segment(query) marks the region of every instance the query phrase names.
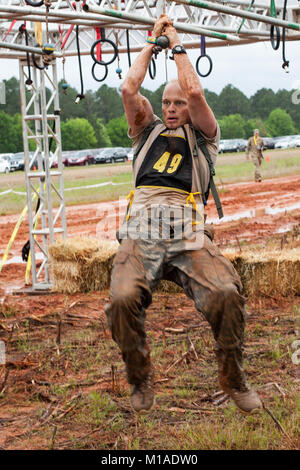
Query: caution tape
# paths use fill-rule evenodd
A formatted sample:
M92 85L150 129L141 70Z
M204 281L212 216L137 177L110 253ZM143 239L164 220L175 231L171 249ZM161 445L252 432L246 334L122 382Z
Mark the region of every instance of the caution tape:
M82 189L86 189L100 187L108 185L113 185L113 186L126 184L126 182L120 183L115 183L111 181L107 182L106 182L93 185L81 186L68 188L64 188L64 191L70 191ZM0 197L1 196L11 193L22 195L26 196L26 192L15 191L15 190L10 189L0 193Z

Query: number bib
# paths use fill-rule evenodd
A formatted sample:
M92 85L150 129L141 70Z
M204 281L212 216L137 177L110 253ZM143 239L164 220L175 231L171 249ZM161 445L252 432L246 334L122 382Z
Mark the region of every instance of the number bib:
M192 158L185 129L183 127L185 138L178 135L169 135L163 131L153 142L144 159L136 178L136 186L160 186L180 189L191 193L192 181Z

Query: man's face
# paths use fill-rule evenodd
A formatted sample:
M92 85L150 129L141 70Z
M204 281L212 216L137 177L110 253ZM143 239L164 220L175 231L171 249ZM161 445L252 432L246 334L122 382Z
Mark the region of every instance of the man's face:
M175 129L185 124L190 122L190 118L187 101L184 94L182 90L177 82L172 82L166 86L163 94L162 103L162 107L163 119L166 126L170 129Z

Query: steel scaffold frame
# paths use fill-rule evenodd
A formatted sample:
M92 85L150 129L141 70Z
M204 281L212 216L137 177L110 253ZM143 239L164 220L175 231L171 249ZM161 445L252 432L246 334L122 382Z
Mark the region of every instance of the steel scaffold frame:
M28 81L27 62L19 60L21 107L25 163L25 174L28 210L28 219L31 261L32 285L32 290L47 289L51 288L51 280L49 262L49 247L54 241L55 234L60 234L65 238L67 234L64 193L63 170L61 140L58 89L56 64L54 60L47 70L39 70L33 67L31 77L32 83L30 87L33 94L26 93L26 81ZM49 139L55 139L56 147L54 154L58 163L58 168L54 171L50 169L49 158L50 153L49 144ZM29 142L32 138L36 144L36 151L31 155L29 151ZM34 194L40 201L39 207L35 214L33 208ZM42 254L42 261L39 269L37 265L37 253ZM54 195L58 200L58 208L54 213L53 204ZM51 90L50 96L46 97L46 87ZM37 224L39 217L41 218L41 229ZM36 161L38 167L34 171L33 166ZM34 131L29 124L34 122ZM50 123L56 123L52 129ZM53 106L53 113L49 111Z

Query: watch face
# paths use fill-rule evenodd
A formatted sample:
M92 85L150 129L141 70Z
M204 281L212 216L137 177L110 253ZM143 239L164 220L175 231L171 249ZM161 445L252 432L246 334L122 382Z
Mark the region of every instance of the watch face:
M176 45L175 47L174 45L173 52L177 53L175 52L180 53L185 52L185 50L183 46L181 45Z

